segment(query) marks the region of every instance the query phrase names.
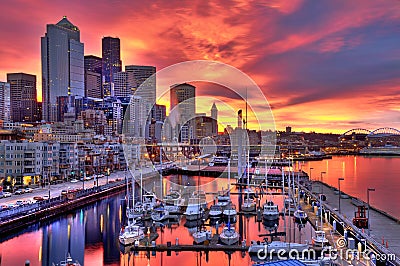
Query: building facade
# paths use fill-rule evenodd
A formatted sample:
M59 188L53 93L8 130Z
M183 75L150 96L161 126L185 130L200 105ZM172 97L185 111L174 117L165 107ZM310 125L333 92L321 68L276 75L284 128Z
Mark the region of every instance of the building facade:
M0 82L0 120L7 122L10 122L11 102L10 93L10 84L6 82Z
M11 112L11 120L15 122L35 122L41 119L37 112L37 103L36 76L24 73L7 73L7 82L10 83Z
M78 96L84 96L84 44L80 42L80 30L63 16L63 19L56 24L48 24L45 36L41 38L42 83L42 97L43 101L42 112L43 119L47 121L57 121L57 97L69 95Z
M114 76L117 72L122 72L122 62L120 56L120 39L111 37L104 37L102 40L102 59L103 97L107 97L114 96L113 92L113 88Z

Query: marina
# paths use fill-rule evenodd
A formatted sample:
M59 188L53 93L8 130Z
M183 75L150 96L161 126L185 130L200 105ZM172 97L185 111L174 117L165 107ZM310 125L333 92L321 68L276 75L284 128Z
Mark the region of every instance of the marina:
M196 210L203 210L202 219L189 219L183 215L184 211L179 211L173 216L158 221L150 216L139 219L133 231L141 239L129 243L113 245L121 254L113 253L114 262L134 259L128 254L132 254L140 260L140 253L152 263L158 265L160 257L165 261L169 257L173 258L178 254L203 253L203 259L218 261L218 253L222 252L224 259L248 264L260 262L253 252L263 246L287 249L286 244L293 248L304 248L309 247L320 255L324 247L337 247L337 242L345 235L356 248L362 243L378 254L392 254L399 255L398 221L375 208L370 210L371 224L371 236L367 236L365 230L355 228L351 221L356 207L355 202L359 204L364 202L343 193L341 200L341 215L337 211L337 189L326 184L322 185L326 199L323 203L323 224L315 205L319 198L315 191L321 190L321 183L313 180L307 187L300 185L301 195L299 191L298 184L294 182L297 178L288 179L285 189L277 184L273 186L250 186L254 193L255 209L250 211L241 208L245 200L250 198L244 184L233 186L230 193L195 190L191 197ZM120 228L125 228L128 220L124 194L119 193L102 199L98 202L76 211L71 210L63 224L72 229L82 223L78 222L84 217L84 225L89 223L97 230L103 231L107 228L107 238L118 239ZM42 230L47 230L64 219L62 214L59 218L54 217L29 227L28 234L37 234L37 226L44 226ZM188 176L188 180L205 183L213 181L220 188L227 187L228 179L219 178ZM270 219L263 219L263 205L272 201L279 207L278 216ZM236 212L235 219L224 219L223 214L210 215L213 204L223 210L230 205ZM176 192L170 187L165 188L171 196L167 198L172 207L182 193ZM294 214L296 201L308 217L298 220ZM87 255L70 248L73 257L83 262ZM87 240L78 240L71 237L70 241L77 241L81 244L70 246L88 246ZM137 186L134 192L137 199L141 198L143 192ZM111 221L105 216L120 217L111 224L105 221ZM399 265L397 260L392 258L389 265ZM61 262L62 256L47 259ZM314 242L321 238L325 239L320 246ZM198 203L205 198L210 203L206 205ZM177 176L166 176L167 179L174 180ZM18 241L19 237L4 241ZM342 260L339 265L348 265ZM79 230L90 230L85 226ZM112 205L113 213L108 213ZM121 185L125 188L125 184L122 179ZM146 182L151 177L146 175ZM382 237L387 241L382 244ZM143 234L137 234L141 229ZM229 182L233 185L236 180ZM347 228L345 233L343 224ZM108 235L112 231L114 236ZM48 245L44 241L41 245ZM194 217L199 217L197 213ZM325 237L321 236L321 231Z

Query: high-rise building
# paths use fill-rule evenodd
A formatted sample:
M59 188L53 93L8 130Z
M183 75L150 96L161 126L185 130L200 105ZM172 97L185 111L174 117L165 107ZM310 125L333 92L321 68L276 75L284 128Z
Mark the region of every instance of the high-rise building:
M212 126L212 135L214 136L218 135L218 110L214 102L211 109Z
M89 71L97 73L101 75L102 73L102 59L103 58L92 55L88 55L84 56L84 67L85 71Z
M122 71L122 62L120 56L120 39L111 37L104 37L102 40L102 63L103 93L103 97L113 96L113 87L112 83L114 82L114 77L115 73Z
M170 116L175 117L171 120L175 122L173 126L175 126L176 136L182 142L187 142L195 138L195 124L194 120L195 116L195 86L185 83L177 84L170 87L170 104L171 112Z
M136 83L134 79L133 73L129 72L118 72L114 74L114 96L117 97L128 97L133 95L136 89Z
M136 91L135 96L140 96L144 100L148 102L151 106L155 104L156 100L156 67L152 66L130 65L125 66L125 71L129 73L133 73L133 76L138 90Z
M0 82L0 120L2 120L8 122L10 121L10 107L11 103L10 96L10 84L5 82Z
M102 98L102 58L93 55L89 55L84 57L84 64L85 86L85 97L100 98Z
M42 81L43 105L43 119L47 121L57 121L57 97L70 95L75 96L84 96L84 44L80 42L80 30L65 17L63 19L56 24L48 24L45 36L41 38Z
M14 122L34 122L39 120L37 112L37 104L36 77L37 76L23 73L7 73L7 82L10 83L11 112L11 120Z

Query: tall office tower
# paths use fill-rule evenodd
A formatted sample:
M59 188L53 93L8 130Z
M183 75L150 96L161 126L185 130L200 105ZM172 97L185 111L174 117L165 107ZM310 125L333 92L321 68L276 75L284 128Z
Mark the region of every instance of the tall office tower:
M117 97L128 97L133 95L136 89L136 83L133 76L133 73L129 72L118 72L114 74L114 96Z
M164 121L166 118L166 107L167 106L163 105L156 104L152 110L152 119L153 117L155 121L164 122Z
M102 58L96 56L90 55L86 56L84 56L84 63L85 85L85 97L100 98L98 99L102 98Z
M34 122L39 120L37 112L37 100L36 81L36 77L37 76L23 73L7 73L7 82L10 83L11 112L11 120L14 122Z
M175 130L178 130L177 135L181 142L187 142L195 138L195 125L194 121L195 113L195 86L185 83L177 84L170 87L170 103L171 113L174 118L175 124L176 125Z
M84 96L84 44L80 42L80 30L63 16L63 19L56 24L48 24L45 36L41 38L42 81L43 105L43 119L47 121L57 121L57 97L69 95L78 96Z
M103 93L103 97L113 96L113 87L114 77L115 73L122 71L122 62L120 58L120 39L111 37L104 37L102 40L102 63Z
M6 122L10 121L10 107L11 103L10 94L10 84L5 82L0 82L0 120L6 121Z
M135 96L140 96L144 100L148 102L151 106L155 104L156 100L156 75L154 75L156 72L156 67L152 66L129 65L125 67L125 71L129 73L133 73L133 76L136 83L137 88L141 87L135 94Z
M211 109L212 126L212 135L214 136L218 135L218 110L214 102Z

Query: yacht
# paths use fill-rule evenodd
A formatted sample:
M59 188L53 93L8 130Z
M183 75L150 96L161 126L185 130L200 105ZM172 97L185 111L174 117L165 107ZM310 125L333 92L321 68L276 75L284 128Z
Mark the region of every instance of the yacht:
M223 211L221 206L217 205L212 205L210 208L209 215L210 219L216 219L221 218L222 214Z
M229 223L228 226L225 227L219 236L220 242L226 245L232 245L238 243L239 239L239 235L233 227L232 226L231 228Z
M198 198L190 198L189 201L188 205L184 214L186 216L186 220L195 220L202 219L204 216L204 210L201 203Z
M296 210L296 206L294 201L293 198L285 198L284 201L284 205L286 213L290 212L291 213L293 214Z
M312 237L312 242L314 246L322 247L330 244L329 243L329 242L325 235L325 232L323 231L315 231L315 233L316 235Z
M200 229L193 233L194 243L198 244L202 244L203 243L207 240L211 240L212 235L211 230L207 230L203 227L200 228Z
M242 211L245 212L254 212L256 209L256 204L252 198L249 197L245 199L242 205Z
M128 224L125 228L121 228L121 231L119 236L119 240L122 245L130 245L136 242L137 241L139 241L144 238L144 233L140 226L133 223L128 223Z
M279 219L279 211L278 206L273 203L272 201L268 201L263 207L263 219L268 220L275 220Z
M230 203L223 211L223 216L224 220L229 221L227 222L235 221L237 213L236 208L234 204Z
M169 215L169 213L164 207L161 203L160 205L154 207L151 213L151 218L152 220L157 222L162 221L167 219Z
M170 191L163 199L164 203L167 205L180 206L184 205L184 200L181 196L180 192L175 190L170 190Z

